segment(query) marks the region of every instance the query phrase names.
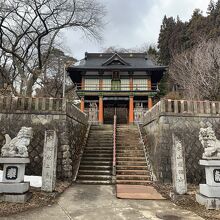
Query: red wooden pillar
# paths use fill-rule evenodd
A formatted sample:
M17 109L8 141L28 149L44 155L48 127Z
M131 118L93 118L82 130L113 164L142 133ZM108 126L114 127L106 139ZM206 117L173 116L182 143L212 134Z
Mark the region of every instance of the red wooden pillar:
M84 97L81 98L80 109L83 113L84 111L85 106L84 101Z
M103 77L101 75L99 78L99 90L102 90L103 88Z
M152 97L148 96L148 109L150 109L154 106L153 105Z
M147 81L147 86L148 90L151 90L152 88L152 84L150 76L149 79Z
M129 103L129 123L133 123L134 121L134 97L132 96L130 96Z
M153 107L153 103L152 98L151 96L148 96L148 110L152 108ZM152 91L150 90L152 90L152 86L151 77L149 77L148 81L147 79L147 84L148 90Z
M103 114L104 109L103 108L103 98L101 95L99 98L99 123L103 123L104 119Z
M132 75L130 75L129 82L130 91L134 90L133 89L133 79Z

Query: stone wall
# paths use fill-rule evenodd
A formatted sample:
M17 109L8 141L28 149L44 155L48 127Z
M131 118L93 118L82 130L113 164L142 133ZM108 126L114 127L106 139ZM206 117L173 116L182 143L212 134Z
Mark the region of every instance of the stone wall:
M13 139L22 126L28 126L33 127L34 132L34 136L29 147L29 153L31 161L27 168L26 173L32 175L41 175L42 171L43 148L45 131L48 130L55 130L58 135L58 144L57 177L61 179L72 178L74 177L75 169L78 161L87 127L88 117L76 107L65 99L31 98L22 98L0 97L0 148L4 143L4 134L8 133Z
M193 102L181 100L182 101L162 100L148 112L145 115L145 121L142 127L142 131L144 138L145 144L150 155L150 158L153 168L158 180L165 182L172 182L171 163L172 135L175 134L181 141L184 147L186 156L186 162L187 180L191 183L197 183L203 181L204 176L203 169L198 163L202 156L203 150L202 146L199 140L199 131L202 126L206 126L208 121L212 125L216 133L217 138L220 139L220 103L216 102Z

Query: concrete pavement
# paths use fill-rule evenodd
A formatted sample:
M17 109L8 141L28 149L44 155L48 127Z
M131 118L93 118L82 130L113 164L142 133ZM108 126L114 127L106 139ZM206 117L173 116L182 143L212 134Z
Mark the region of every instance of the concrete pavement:
M202 218L191 212L183 210L166 200L127 200L117 199L115 196L115 186L107 185L79 185L73 185L62 194L57 203L50 207L46 207L10 216L11 217L4 217L0 218L2 220L51 220L49 219L58 220L127 220L156 220L160 219L187 220L201 220Z

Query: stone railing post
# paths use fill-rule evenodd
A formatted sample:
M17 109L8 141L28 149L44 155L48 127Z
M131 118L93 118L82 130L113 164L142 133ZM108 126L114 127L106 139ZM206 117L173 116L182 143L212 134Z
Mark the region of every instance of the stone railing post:
M172 153L172 170L173 182L173 186L174 194L183 195L187 193L187 183L186 176L185 157L184 148L180 140L173 134L172 137L173 142Z
M45 131L44 149L43 152L43 161L42 180L42 188L40 188L44 191L51 192L55 189L56 178L56 174L57 154L57 145L58 141L56 133L54 130L49 130Z

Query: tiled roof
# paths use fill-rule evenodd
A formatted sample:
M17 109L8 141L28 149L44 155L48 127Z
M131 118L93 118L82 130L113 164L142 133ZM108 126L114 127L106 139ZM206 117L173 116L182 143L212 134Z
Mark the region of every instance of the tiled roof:
M110 69L115 68L125 69L142 68L140 69L164 68L161 66L156 66L151 60L147 58L147 54L145 53L86 53L84 59L77 63L78 64L70 67L74 69L74 68L78 69L79 68L85 69L90 68ZM117 61L121 64L117 64L116 62L112 62L112 64L111 61Z

